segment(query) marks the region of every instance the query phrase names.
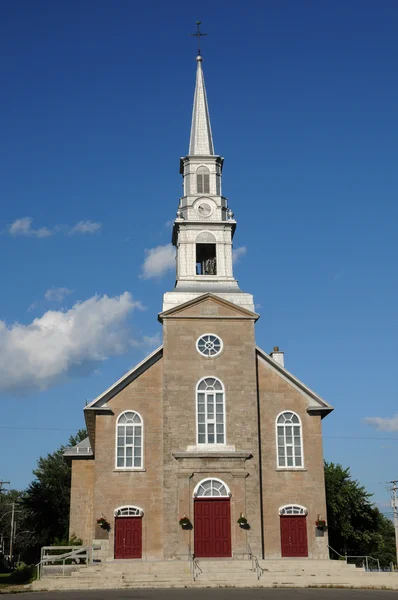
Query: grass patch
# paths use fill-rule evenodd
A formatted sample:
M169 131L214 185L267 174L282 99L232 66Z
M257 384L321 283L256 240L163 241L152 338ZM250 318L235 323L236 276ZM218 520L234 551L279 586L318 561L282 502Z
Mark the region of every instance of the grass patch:
M29 566L22 563L11 573L0 573L0 589L4 589L5 587L19 585L24 585L28 583L32 580L34 573L34 566Z

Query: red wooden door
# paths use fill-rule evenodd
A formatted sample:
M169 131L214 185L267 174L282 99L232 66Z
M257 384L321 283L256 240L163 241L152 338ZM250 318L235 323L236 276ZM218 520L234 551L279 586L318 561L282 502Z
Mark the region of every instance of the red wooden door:
M307 531L306 516L280 516L281 544L282 557L308 557Z
M231 528L230 505L229 499L220 499L202 500L195 500L194 537L195 535L195 556L200 557L231 557Z
M115 559L127 559L142 558L142 518L136 517L123 517L115 519Z

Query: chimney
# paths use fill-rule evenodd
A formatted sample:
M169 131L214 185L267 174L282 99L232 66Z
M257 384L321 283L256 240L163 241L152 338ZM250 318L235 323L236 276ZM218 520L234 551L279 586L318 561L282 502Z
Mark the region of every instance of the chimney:
M284 352L280 351L278 346L274 346L273 350L270 354L273 360L283 367L284 367Z

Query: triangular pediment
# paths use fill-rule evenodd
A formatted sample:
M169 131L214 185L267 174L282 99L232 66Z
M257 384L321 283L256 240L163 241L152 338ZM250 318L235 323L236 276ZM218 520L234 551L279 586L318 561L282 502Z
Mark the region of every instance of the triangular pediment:
M232 319L245 319L257 321L259 315L220 297L212 293L206 293L194 299L163 312L159 314L158 318L160 322L169 318L181 318L185 319L194 318L209 318Z

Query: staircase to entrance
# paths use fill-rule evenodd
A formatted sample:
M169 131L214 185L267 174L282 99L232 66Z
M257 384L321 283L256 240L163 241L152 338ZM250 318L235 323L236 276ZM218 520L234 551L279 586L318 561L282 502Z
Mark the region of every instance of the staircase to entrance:
M329 586L366 588L379 587L398 589L398 573L382 573L366 572L342 561L334 560L290 559L261 560L247 559L194 559L187 559L163 561L119 560L90 565L75 571L66 577L44 577L31 585L34 590L73 590L96 589L172 588L197 587L238 587L242 588L261 587L322 587Z

